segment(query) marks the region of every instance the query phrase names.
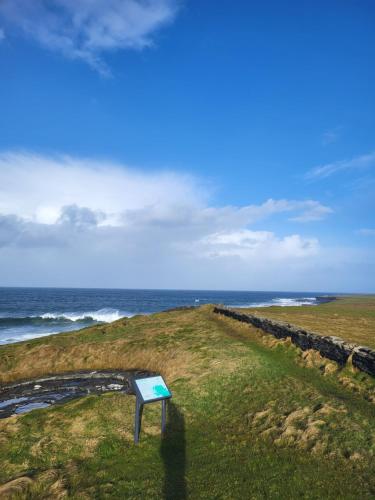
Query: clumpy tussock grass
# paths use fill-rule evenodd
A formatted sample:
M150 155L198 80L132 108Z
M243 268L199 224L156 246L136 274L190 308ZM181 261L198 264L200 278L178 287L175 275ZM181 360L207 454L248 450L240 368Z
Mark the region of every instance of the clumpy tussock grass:
M168 409L167 434L160 438L160 404L146 405L140 445L133 445L134 397L115 393L87 397L0 421L0 495L16 498L218 498L373 498L375 494L375 405L372 399L375 388L374 379L347 368L343 369L311 352L303 352L287 341L279 341L255 328L215 314L210 305L194 309L177 311L123 320L82 330L74 333L57 335L0 348L0 375L3 383L53 373L84 369L147 369L163 373L174 394ZM329 323L328 316L319 310L332 305L310 308L308 314L318 317L314 329L319 331L322 317ZM365 316L368 305L362 307L355 302L352 309L355 318L360 309ZM349 318L346 308L343 317Z

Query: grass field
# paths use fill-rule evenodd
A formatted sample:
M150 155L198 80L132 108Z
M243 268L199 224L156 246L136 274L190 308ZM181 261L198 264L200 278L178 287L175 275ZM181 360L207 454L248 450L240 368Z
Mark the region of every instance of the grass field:
M149 405L145 410L140 445L133 445L134 397L115 393L88 397L65 404L0 421L0 484L7 484L0 492L0 496L18 489L17 498L126 498L211 499L274 498L373 498L375 494L375 380L348 368L341 370L315 353L302 352L287 341L278 341L254 328L214 314L210 305L200 308L122 320L109 325L93 327L71 334L62 334L0 348L0 374L3 382L45 374L89 368L148 369L162 372L173 392L165 438L160 438L160 404ZM346 304L330 304L308 309L310 327L318 331L334 317L342 329L354 336L357 318L369 318L361 333L364 338L370 338L374 317L373 302L346 299ZM298 314L303 315L306 308L299 308ZM287 310L291 318L298 312ZM348 330L351 316L353 331Z
M241 312L250 312L257 315L279 320L286 321L310 330L314 330L319 333L327 335L335 335L360 345L365 345L375 349L375 295L370 296L361 296L341 297L337 300L317 307L281 307L261 308L241 309Z

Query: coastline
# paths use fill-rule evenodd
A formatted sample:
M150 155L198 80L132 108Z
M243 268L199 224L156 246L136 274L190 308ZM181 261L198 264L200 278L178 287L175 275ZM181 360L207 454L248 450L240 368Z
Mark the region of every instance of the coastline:
M0 345L20 342L51 335L74 331L99 324L107 324L123 318L129 318L135 315L147 315L168 310L203 305L211 303L223 304L229 307L271 307L276 306L287 307L316 305L333 300L334 296L300 292L273 292L191 291L111 290L39 289L0 289Z
M0 485L21 477L29 478L31 489L53 493L57 478L69 486L69 494L75 497L88 496L105 484L113 485L114 496L124 498L135 497L146 489L155 498L162 497L160 475L166 450L170 449L171 471L181 455L190 465L184 471L191 498L207 495L207 482L227 497L244 498L250 490L261 497L265 487L272 487L279 497L294 498L296 491L311 491L316 498L358 497L369 498L374 482L373 442L367 438L375 433L375 378L324 358L317 351L297 349L288 339L277 339L257 328L214 313L213 306L204 305L157 314L121 319L114 323L97 325L69 334L63 334L0 347L0 374L2 387L16 387L22 379L33 400L15 401L21 413L0 420L0 430L2 435ZM89 387L92 391L61 403L52 403L42 381L53 377L77 377L77 373L96 372L99 378L104 370L125 372L139 369L162 374L173 392L169 423L174 431L160 439L160 407L156 405L145 410L141 445L134 449L134 395L117 390L122 381L102 381ZM257 310L268 317L283 315L289 324L299 324L294 320L313 322L315 331L322 332L321 328L344 328L349 336L355 322L365 338L370 338L373 332L375 299L344 299L314 307L277 307ZM26 413L22 413L28 403L44 404ZM134 475L134 470L142 471L145 463L150 464L145 476ZM180 445L184 451L176 455ZM23 397L21 393L7 394ZM28 464L33 464L32 475Z

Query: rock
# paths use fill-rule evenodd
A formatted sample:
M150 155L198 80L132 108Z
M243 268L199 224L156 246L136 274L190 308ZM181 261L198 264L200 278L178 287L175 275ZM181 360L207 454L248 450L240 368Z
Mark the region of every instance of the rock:
M345 366L350 356L352 361L353 366L371 375L375 376L375 351L369 348L349 343L338 337L332 336L325 336L298 328L284 322L271 320L253 315L240 313L224 307L215 307L214 312L252 325L266 332L271 334L278 339L290 338L293 343L305 351L312 349L316 350L324 357L334 361L341 366Z
M318 350L322 356L335 361L342 366L345 365L353 349L352 345L337 337L329 336L322 336L313 334L309 334L312 339L312 348Z
M358 346L353 349L352 363L355 367L375 377L375 351L367 347L362 346Z

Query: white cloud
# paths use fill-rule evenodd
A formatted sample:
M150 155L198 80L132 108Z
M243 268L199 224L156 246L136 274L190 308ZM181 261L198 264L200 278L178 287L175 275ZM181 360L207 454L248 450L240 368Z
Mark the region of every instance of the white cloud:
M0 14L9 24L13 25L48 49L60 52L67 58L83 60L102 74L107 75L111 72L101 57L102 52L124 49L134 49L139 50L152 45L155 32L160 28L173 20L177 10L177 0L52 0L48 2L41 0L3 0L0 4Z
M177 175L172 172L144 173L107 161L100 162L63 156L49 157L25 153L0 153L0 213L13 214L31 221L42 223L54 223L60 218L62 206L76 205L105 213L107 225L123 224L121 219L126 212L140 211L150 209L155 215L163 212L168 207L181 205L185 207L197 206L204 201L205 194L203 190L193 178L187 175Z
M319 244L317 239L313 238L302 238L298 235L290 235L279 239L274 233L266 231L254 231L247 229L226 233L218 233L212 234L201 240L198 245L200 250L206 255L211 258L226 257L231 257L236 256L245 259L269 260L270 262L279 261L290 258L301 258L316 255L319 251Z
M298 222L306 222L315 221L323 219L327 215L333 213L333 211L331 208L313 200L308 200L304 202L294 202L294 209L302 209L301 214L296 216L289 219Z
M48 156L14 152L0 154L0 277L3 285L159 287L179 288L245 288L252 289L312 288L312 284L306 285L306 273L316 274L320 266L327 266L330 261L324 258L324 251L316 237L284 233L281 221L279 233L249 228L254 223L266 225L269 218L282 216L301 221L315 220L327 214L330 209L313 200L268 200L258 205L234 206L213 206L209 192L202 181L189 175L168 171L150 173L108 161L97 161L66 156ZM321 280L326 279L328 273L323 273Z
M306 222L320 220L334 211L330 207L323 205L319 202L314 200L302 200L304 201L282 199L278 200L269 199L261 205L249 206L241 209L251 220L253 222L274 214L289 212L297 212L297 215L290 217L290 220L300 222Z
M307 171L306 178L311 179L326 178L336 173L349 170L362 170L367 168L371 168L375 166L375 152L373 152L368 154L360 156L354 158L349 160L345 160L334 162L319 166L315 167L308 172Z
M51 157L27 153L0 153L0 214L12 214L30 221L49 224L56 223L61 216L62 207L76 205L101 213L100 225L177 226L191 225L194 229L212 227L214 231L225 229L240 228L279 213L295 213L293 220L304 221L322 219L331 209L313 200L276 200L270 199L259 205L213 207L208 205L209 194L201 182L191 176L167 171L148 173L133 169L108 161L97 161L66 156Z

